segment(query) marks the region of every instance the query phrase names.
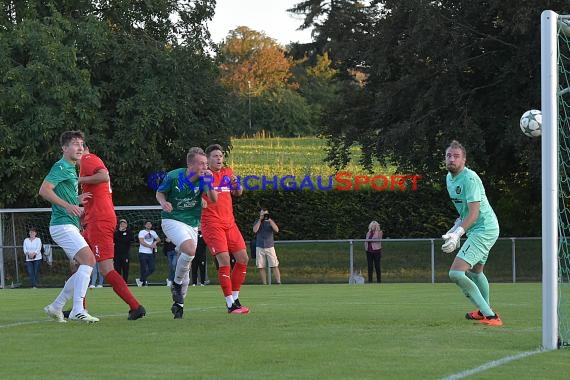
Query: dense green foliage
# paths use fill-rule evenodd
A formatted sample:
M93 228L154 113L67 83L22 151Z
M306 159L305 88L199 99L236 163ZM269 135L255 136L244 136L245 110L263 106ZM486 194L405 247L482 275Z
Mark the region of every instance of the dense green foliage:
M113 176L115 198L118 203L139 203L152 197L152 191L145 186L147 176L153 172L166 170L184 163L185 153L190 146L205 145L215 141L228 146L231 133L224 111L225 93L217 83L217 68L206 53L207 33L202 24L213 15L213 4L202 2L190 5L168 0L148 2L115 1L99 2L50 1L8 2L0 17L2 28L0 35L0 164L4 168L0 174L3 190L0 195L0 207L45 205L36 195L41 180L60 155L58 136L66 129L83 129L93 152L105 159ZM178 13L179 22L170 21L169 14Z

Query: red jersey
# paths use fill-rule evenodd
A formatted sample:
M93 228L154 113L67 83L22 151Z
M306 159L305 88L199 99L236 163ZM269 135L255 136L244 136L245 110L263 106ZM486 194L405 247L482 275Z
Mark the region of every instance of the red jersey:
M96 184L81 184L82 192L89 192L93 195L84 206L85 216L84 223L88 224L89 222L97 220L100 221L106 220L116 225L114 221L116 219L112 197L112 192L110 182L103 182ZM102 160L96 154L84 154L80 162L80 177L95 175L99 170L103 169L108 171Z
M207 203L207 207L202 209L201 224L223 224L221 225L231 224L235 222L233 211L233 205L231 193L231 190L238 190L236 189L232 189L230 180L233 173L233 169L225 167L216 172L213 172L213 186L218 196L216 203L209 202L205 192L203 196Z

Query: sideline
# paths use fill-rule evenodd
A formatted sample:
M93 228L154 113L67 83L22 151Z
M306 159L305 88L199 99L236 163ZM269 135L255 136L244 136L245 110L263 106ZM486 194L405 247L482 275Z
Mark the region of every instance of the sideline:
M478 374L485 371L502 365L510 362L531 356L545 351L539 348L539 349L533 351L529 351L505 357L501 359L492 361L484 364L478 367L455 374L445 378L442 380L455 380L462 379L469 376Z

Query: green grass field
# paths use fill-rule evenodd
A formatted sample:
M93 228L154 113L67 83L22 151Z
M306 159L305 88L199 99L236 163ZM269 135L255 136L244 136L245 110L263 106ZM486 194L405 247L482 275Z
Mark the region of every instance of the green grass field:
M225 161L237 173L245 175L288 175L303 176L332 175L336 172L324 162L326 155L326 140L314 137L305 137L301 138L232 138L233 149ZM358 148L354 146L351 150L353 159L344 170L356 174L365 174L358 162L361 155ZM389 175L394 173L394 168L387 168L375 163L373 173Z
M7 379L154 379L180 378L213 379L439 379L463 373L503 358L537 350L541 343L540 285L535 283L519 284L492 284L492 301L506 323L502 328L488 327L464 319L464 313L473 308L452 284L312 285L243 286L240 299L252 309L249 315L227 315L219 286L190 288L184 320L173 320L169 310L170 302L169 289L165 287L131 288L148 310L147 317L137 321L126 321L127 308L109 288L89 290L87 303L91 314L101 317L101 322L91 325L76 323L58 324L48 319L41 309L57 295L58 289L28 289L0 290L1 377ZM484 371L478 369L471 379L567 379L570 372L570 350L560 350L531 355Z

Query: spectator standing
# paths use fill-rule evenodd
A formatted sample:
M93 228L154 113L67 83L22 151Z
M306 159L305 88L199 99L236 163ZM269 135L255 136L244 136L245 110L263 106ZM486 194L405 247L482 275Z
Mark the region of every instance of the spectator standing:
M262 208L260 212L259 217L253 224L253 233L256 234L256 251L255 255L256 259L256 265L260 272L260 276L263 284L267 285L267 274L266 269L267 267L271 268L277 284L281 284L281 277L279 267L279 263L274 246L274 234L279 232L279 228L270 216L269 210L266 208Z
M128 225L127 219L121 219L118 227L114 234L114 265L115 269L123 278L126 283L128 283L128 279L130 266L130 251L131 245L134 241L134 238L132 230Z
M381 264L382 246L380 241L383 237L383 232L380 225L377 221L372 221L369 225L366 237L365 247L367 260L368 272L368 282L373 283L373 271L376 271L377 282L381 284Z
M161 241L157 233L152 228L152 222L148 220L145 224L145 229L141 230L138 235L139 245L140 279L137 279L137 286L148 286L148 278L155 270L155 255L158 243Z
M37 231L34 227L30 228L28 234L30 236L26 238L23 243L23 250L25 257L25 263L27 271L31 281L32 288L36 289L38 284L39 278L39 273L40 267L42 260L42 244L41 240L37 235Z

